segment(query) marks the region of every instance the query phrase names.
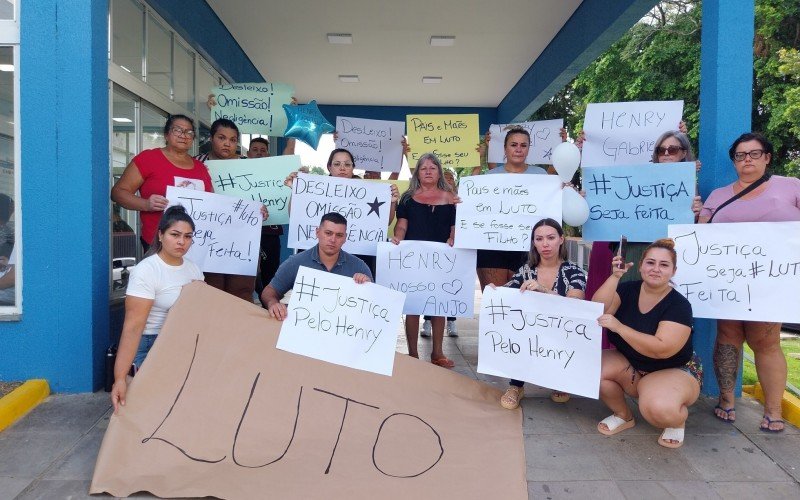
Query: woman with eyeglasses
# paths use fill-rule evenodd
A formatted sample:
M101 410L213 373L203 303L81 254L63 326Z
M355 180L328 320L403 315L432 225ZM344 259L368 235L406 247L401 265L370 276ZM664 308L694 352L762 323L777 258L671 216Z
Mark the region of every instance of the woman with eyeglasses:
M162 213L169 203L165 196L168 185L213 192L212 182L207 169L203 163L193 158L189 153L195 136L194 123L192 119L184 115L171 115L167 120L163 130L166 143L164 147L146 150L135 156L127 166L120 178L111 189L111 200L130 210L138 210L141 214L141 244L146 252L153 241Z
M349 150L342 148L336 148L330 154L327 163L327 168L331 177L336 177L350 179L360 179L360 177L354 174L355 163L353 155ZM391 194L391 202L389 216L389 225L394 220L397 203L399 196L399 191L395 184L390 184ZM355 255L365 262L374 276L375 274L376 261L375 256L367 255ZM297 172L293 172L283 181L286 186L291 187L295 178L297 177Z
M773 156L773 145L759 133L745 133L735 140L728 151L739 179L729 185L714 190L705 202L699 218L699 223L715 223L800 221L800 179L771 175L767 170ZM785 427L782 417L781 403L787 379L787 364L780 346L781 323L732 320L719 319L717 323L717 334L713 357L715 372L720 390L719 403L714 410L715 417L728 423L736 421L734 392L738 369L741 363L742 349L745 340L754 352L756 371L765 396L764 415L759 427L763 432L780 433Z

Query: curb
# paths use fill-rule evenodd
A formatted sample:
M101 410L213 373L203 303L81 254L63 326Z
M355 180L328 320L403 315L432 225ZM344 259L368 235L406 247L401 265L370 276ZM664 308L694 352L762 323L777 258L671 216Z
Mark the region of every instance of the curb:
M800 399L787 391L784 391L782 402L782 418L786 421L797 427L800 427ZM763 404L764 402L764 395L760 383L753 385L743 386L742 391L757 399Z
M46 398L50 393L50 389L46 380L42 379L29 380L5 396L0 399L0 432L10 426L30 411Z

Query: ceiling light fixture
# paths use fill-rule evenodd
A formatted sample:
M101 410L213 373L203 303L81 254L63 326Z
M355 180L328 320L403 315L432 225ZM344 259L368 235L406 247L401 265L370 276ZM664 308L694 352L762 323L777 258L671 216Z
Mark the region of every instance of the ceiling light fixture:
M132 123L132 120L127 118L121 117L116 117L112 118L113 121L119 123Z
M120 68L129 73L131 73L131 70L124 66L125 65L120 65Z
M14 65L12 64L0 64L0 71L7 72L13 72L14 70Z
M340 81L340 82L347 83L359 83L359 76L357 75L339 75L338 77Z
M352 34L346 33L327 33L328 42L331 44L352 44L353 42Z
M435 35L430 37L429 44L432 46L444 47L445 46L453 46L455 42L455 36L437 36Z
M443 81L441 76L423 76L422 79L422 83L425 84L439 84Z

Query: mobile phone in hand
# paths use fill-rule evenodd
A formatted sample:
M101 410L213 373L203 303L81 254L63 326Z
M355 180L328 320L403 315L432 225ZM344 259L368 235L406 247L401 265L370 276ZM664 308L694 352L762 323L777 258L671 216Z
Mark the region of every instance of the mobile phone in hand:
M620 239L618 254L621 258L621 260L618 266L619 269L624 269L626 264L627 239L623 234Z

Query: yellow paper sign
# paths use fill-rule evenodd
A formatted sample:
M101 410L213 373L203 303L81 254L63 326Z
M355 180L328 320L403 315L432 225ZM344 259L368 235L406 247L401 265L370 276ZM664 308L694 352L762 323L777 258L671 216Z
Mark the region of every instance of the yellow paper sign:
M406 115L408 141L411 151L407 157L412 170L415 166L417 161L423 154L431 152L437 155L444 167L461 168L479 166L480 162L479 154L476 150L479 140L479 116L475 114L460 114L456 115Z

